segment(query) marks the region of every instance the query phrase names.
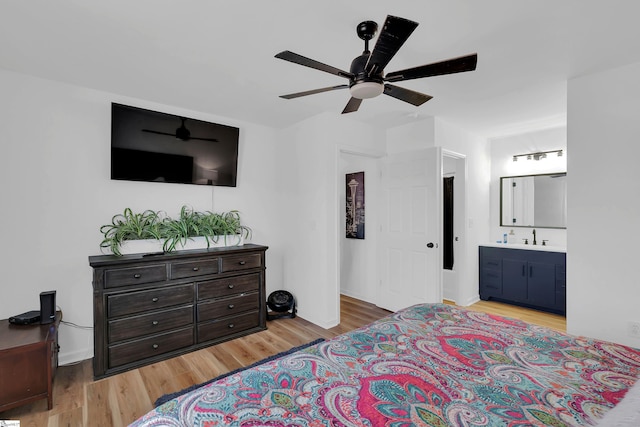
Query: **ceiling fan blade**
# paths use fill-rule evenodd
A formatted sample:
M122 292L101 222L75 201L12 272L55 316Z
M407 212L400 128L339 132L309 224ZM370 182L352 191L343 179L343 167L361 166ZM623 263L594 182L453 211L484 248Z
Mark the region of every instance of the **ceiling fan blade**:
M214 138L207 138L193 137L189 137L189 140L198 140L214 142L218 142L220 141Z
M450 74L462 72L472 71L476 69L477 61L477 54L473 54L443 61L398 71L387 74L384 80L394 82L434 76Z
M201 140L206 141L219 142L217 139L213 138L205 138L193 137L189 136L187 139L180 138L175 134L177 133L171 133L152 130L146 129L142 129L143 132L151 133L161 135L170 136L177 139L188 140Z
M342 114L349 113L357 111L362 102L362 99L351 97L349 101L342 112Z
M419 24L410 20L388 15L366 65L365 70L370 74L376 74L383 71L386 66L398 51Z
M146 129L142 129L143 132L152 133L162 135L172 136L174 137L176 136L175 133L170 133L158 131Z
M301 65L322 71L335 75L346 78L350 79L355 77L352 73L339 69L317 61L289 51L284 51L275 55L275 57L281 59Z
M346 85L340 85L322 88L301 92L284 95L279 96L285 99L291 99L304 96L335 90L348 88L350 86L345 84Z
M397 86L388 84L384 85L384 94L414 105L419 106L432 99L432 96Z

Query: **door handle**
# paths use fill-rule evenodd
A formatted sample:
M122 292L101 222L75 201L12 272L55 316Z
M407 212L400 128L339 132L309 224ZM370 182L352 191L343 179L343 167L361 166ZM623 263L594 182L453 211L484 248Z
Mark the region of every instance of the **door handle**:
M433 247L437 248L438 247L437 243L435 244L432 242L428 242L426 246L429 248L435 248Z

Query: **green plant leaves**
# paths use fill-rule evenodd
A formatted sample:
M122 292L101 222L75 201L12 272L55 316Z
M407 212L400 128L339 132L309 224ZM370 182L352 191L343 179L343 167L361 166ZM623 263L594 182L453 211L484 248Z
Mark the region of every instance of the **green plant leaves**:
M204 212L198 212L187 206L182 206L179 219L172 219L162 212L147 210L141 213L134 213L130 208L126 208L123 212L112 217L111 224L107 224L100 227L100 232L105 236L100 244L100 248L109 248L114 255L121 255L120 249L123 242L127 240L152 239L162 240L165 253L175 251L178 244L185 244L189 238L200 236L205 236L208 244L218 241L219 236L239 234L246 238L251 237L251 229L241 223L240 214L237 210L222 213Z

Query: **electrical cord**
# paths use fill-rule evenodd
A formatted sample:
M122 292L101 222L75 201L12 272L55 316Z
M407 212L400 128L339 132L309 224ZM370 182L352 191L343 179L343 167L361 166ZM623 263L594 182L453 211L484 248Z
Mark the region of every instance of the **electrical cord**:
M60 323L65 325L79 329L86 330L93 330L94 328L90 326L84 326L76 324L76 323L63 320L64 316L62 309L58 305L56 309L60 314ZM65 364L58 366L65 366L65 367L78 365L84 362L91 357L88 353L87 358L83 358L83 359L78 361Z
M85 330L92 330L95 329L91 326L87 326L79 325L75 323L68 321L63 320L64 316L62 309L58 306L57 307L57 311L61 312L60 313L61 318L60 323L72 327Z

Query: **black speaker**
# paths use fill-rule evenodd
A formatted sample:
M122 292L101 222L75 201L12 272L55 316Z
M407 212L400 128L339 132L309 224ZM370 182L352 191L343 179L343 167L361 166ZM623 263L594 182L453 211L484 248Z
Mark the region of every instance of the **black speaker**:
M49 291L45 292L40 292L40 324L46 324L54 322L56 313L56 291Z

